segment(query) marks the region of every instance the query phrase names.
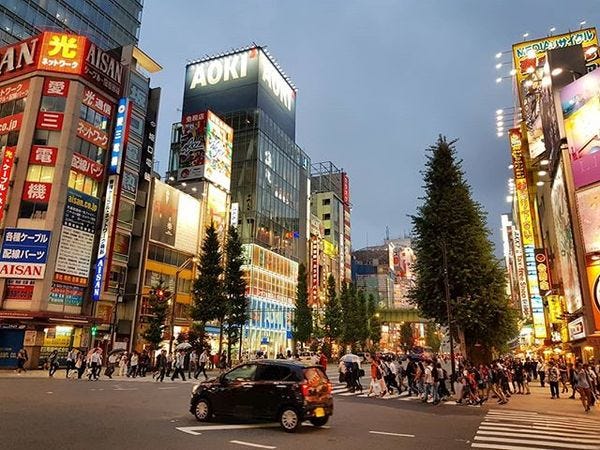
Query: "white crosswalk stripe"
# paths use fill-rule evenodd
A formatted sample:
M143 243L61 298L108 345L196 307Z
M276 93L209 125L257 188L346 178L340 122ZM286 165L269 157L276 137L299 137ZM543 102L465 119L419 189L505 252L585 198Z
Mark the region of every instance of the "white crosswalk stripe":
M334 384L332 392L333 396L345 397L368 398L368 387L364 386L362 391L349 392L345 384ZM376 398L379 400L393 400L409 402L421 402L421 399L413 395L409 397L403 392L400 396L395 390L393 394L388 394L383 397L378 397L370 396L370 398ZM454 400L448 400L450 401L438 403L441 405L454 406L458 406ZM433 400L429 398L428 404L432 404Z
M584 450L600 450L600 426L597 420L585 418L557 416L527 412L500 410L491 410L486 415L475 436L471 447L501 450L551 450L555 449Z

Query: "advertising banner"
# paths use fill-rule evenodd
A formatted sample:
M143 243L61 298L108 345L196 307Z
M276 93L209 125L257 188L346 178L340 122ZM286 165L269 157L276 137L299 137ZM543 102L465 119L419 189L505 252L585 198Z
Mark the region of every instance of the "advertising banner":
M38 145L34 145L31 149L29 159L29 164L41 165L50 166L55 166L58 152L58 147L51 147Z
M73 153L72 158L71 165L71 169L79 173L81 173L98 181L102 180L104 172L104 166L78 153Z
M522 316L527 318L531 317L531 308L529 298L527 274L525 268L525 263L520 233L518 229L513 228L512 232L513 238L513 246L516 269L516 274L519 290L519 296Z
M83 303L84 288L76 286L67 285L61 283L53 282L51 288L49 295L49 303L54 304L75 307L81 307Z
M600 140L598 130L600 126L600 70L595 70L563 88L560 92L561 105L563 113L565 132L568 144L574 183L576 190L600 180Z
M4 215L8 190L10 186L10 181L14 160L16 147L4 147L3 152L2 160L0 168L0 224Z
M600 184L596 186L576 192L576 198L581 228L584 242L585 252L590 253L600 252Z
M0 104L2 104L15 100L27 97L29 93L30 79L20 81L0 88Z
M198 244L199 236L202 232L198 227L200 220L200 202L192 197L182 193L178 199L177 222L174 248L194 254L198 254Z
M130 196L135 197L137 193L138 181L138 175L132 171L128 169L124 169L122 174L123 178L121 188L122 186L122 192Z
M32 202L37 203L48 203L50 198L52 183L34 182L25 181L24 185L22 197L23 200Z
M38 68L42 70L56 71L64 73L79 74L82 72L84 60L86 37L54 32L45 32L42 37L41 50L39 59Z
M44 230L13 228L6 228L5 231L0 254L0 278L18 278L43 279L46 265L51 235L50 231Z
M594 318L595 330L600 330L600 263L596 262L594 264L588 265L587 270L588 279L592 302L593 302L593 314Z
M179 152L179 166L178 179L182 180L195 179L202 177L204 172L205 156L206 120L206 113L196 113L190 115L184 116L182 122L182 133L181 144Z
M577 266L571 221L568 207L562 161L557 170L552 189L551 197L552 203L552 210L558 250L555 255L558 261L557 265L563 285L567 312L572 313L578 310L583 306L582 299L581 288Z
M225 237L227 219L227 193L209 183L207 193L204 209L203 222L202 230L205 230L209 226L212 221L221 240Z
M536 248L535 251L536 271L537 271L539 289L540 291L540 295L544 296L552 289L552 285L551 281L548 261L548 257L545 249L541 248Z
M36 123L36 128L53 131L61 130L63 125L64 116L63 113L55 112L40 111L38 115Z
M568 323L569 340L572 341L582 339L586 337L584 317L580 317Z
M206 123L205 156L205 161L204 178L221 187L229 192L230 184L232 158L233 136L233 129L224 122L213 113L208 110Z
M0 118L0 135L6 134L12 131L20 130L22 122L23 113L17 114L2 118Z
M99 207L99 203L98 199L81 192L74 189L68 188L67 193L67 197L63 222L64 225L84 231L88 233L95 233L95 228L97 213Z
M33 295L34 286L35 282L33 280L21 279L7 279L6 284L5 299L16 300L25 300L27 301L32 299Z
M91 89L85 87L84 89L82 101L83 104L93 109L100 114L108 118L112 117L113 109L113 103L107 100L107 99Z
M112 215L116 199L115 199L118 177L114 175L108 178L106 193L106 197L104 209L102 216L102 226L101 226L97 257L95 267L92 296L92 300L99 301L102 288L102 280L106 263L106 258L108 250L108 241L111 228L112 219Z
M120 97L122 89L123 67L120 62L108 52L102 50L89 40L87 40L85 50L85 62L84 69L82 73L85 77L102 89L109 92L116 97Z
M130 116L130 104L127 98L121 98L118 103L115 127L113 137L109 167L109 174L116 174L120 172L120 169L122 156L126 142L127 132Z
M77 136L84 140L91 143L96 146L106 149L108 145L108 135L103 131L95 127L91 124L79 118L77 126Z
M61 79L46 78L44 81L43 88L42 92L44 96L52 96L65 97L68 95L69 85L69 80Z

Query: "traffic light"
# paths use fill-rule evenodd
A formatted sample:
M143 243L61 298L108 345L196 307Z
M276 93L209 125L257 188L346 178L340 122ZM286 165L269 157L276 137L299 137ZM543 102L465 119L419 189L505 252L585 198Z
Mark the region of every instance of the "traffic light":
M91 327L91 334L94 338L96 336L97 332L97 325L96 327L95 325Z

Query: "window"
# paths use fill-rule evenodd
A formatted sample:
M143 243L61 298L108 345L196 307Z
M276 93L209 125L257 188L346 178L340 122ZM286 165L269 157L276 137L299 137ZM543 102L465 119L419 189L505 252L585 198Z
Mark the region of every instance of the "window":
M323 199L322 201L322 205L325 206L327 206L331 204L331 199Z
M135 208L132 203L128 202L123 199L119 205L118 217L118 221L128 224L132 224L134 219L134 214Z
M325 229L324 230L324 235L328 236L331 235L331 229L327 228Z
M45 219L48 207L48 204L44 203L35 203L26 201L22 201L20 206L19 217L20 218L43 220Z
M95 127L101 130L105 131L108 127L108 118L99 113L92 108L85 105L81 103L79 117L83 120L91 124Z
M22 98L3 103L0 107L0 118L2 118L17 114L23 112L25 107L26 102L26 98Z
M293 381L295 377L289 367L282 366L261 364L257 369L256 379L260 381Z
M26 177L26 181L38 182L51 183L53 179L54 171L54 166L29 165Z
M73 150L83 155L90 159L99 163L103 163L103 158L104 150L100 147L98 147L87 141L76 136Z
M16 146L18 141L19 133L19 131L12 131L7 134L0 136L0 147L5 146Z
M33 145L46 145L55 147L59 147L60 135L59 131L39 130L35 130L33 141Z
M325 220L330 220L331 218L331 214L329 213L325 213L327 214L323 214L322 219Z
M98 197L98 182L92 178L78 172L71 170L69 176L68 186L71 188L95 197Z
M256 369L257 369L256 365L252 364L248 364L243 366L242 366L232 370L224 375L224 380L231 382L236 381L253 381L255 376Z
M40 111L64 112L65 108L66 101L66 97L52 96L43 96L40 107Z

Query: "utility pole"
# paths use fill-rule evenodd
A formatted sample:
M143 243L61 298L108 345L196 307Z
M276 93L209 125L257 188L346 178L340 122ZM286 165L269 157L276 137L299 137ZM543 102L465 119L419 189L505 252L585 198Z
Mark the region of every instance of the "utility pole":
M444 237L441 238L441 243L443 262L445 293L449 338L450 350L452 382L452 390L453 388L453 384L456 379L455 375L455 363L454 346L452 330L452 318L450 302L450 291L448 273L447 253L446 242Z

